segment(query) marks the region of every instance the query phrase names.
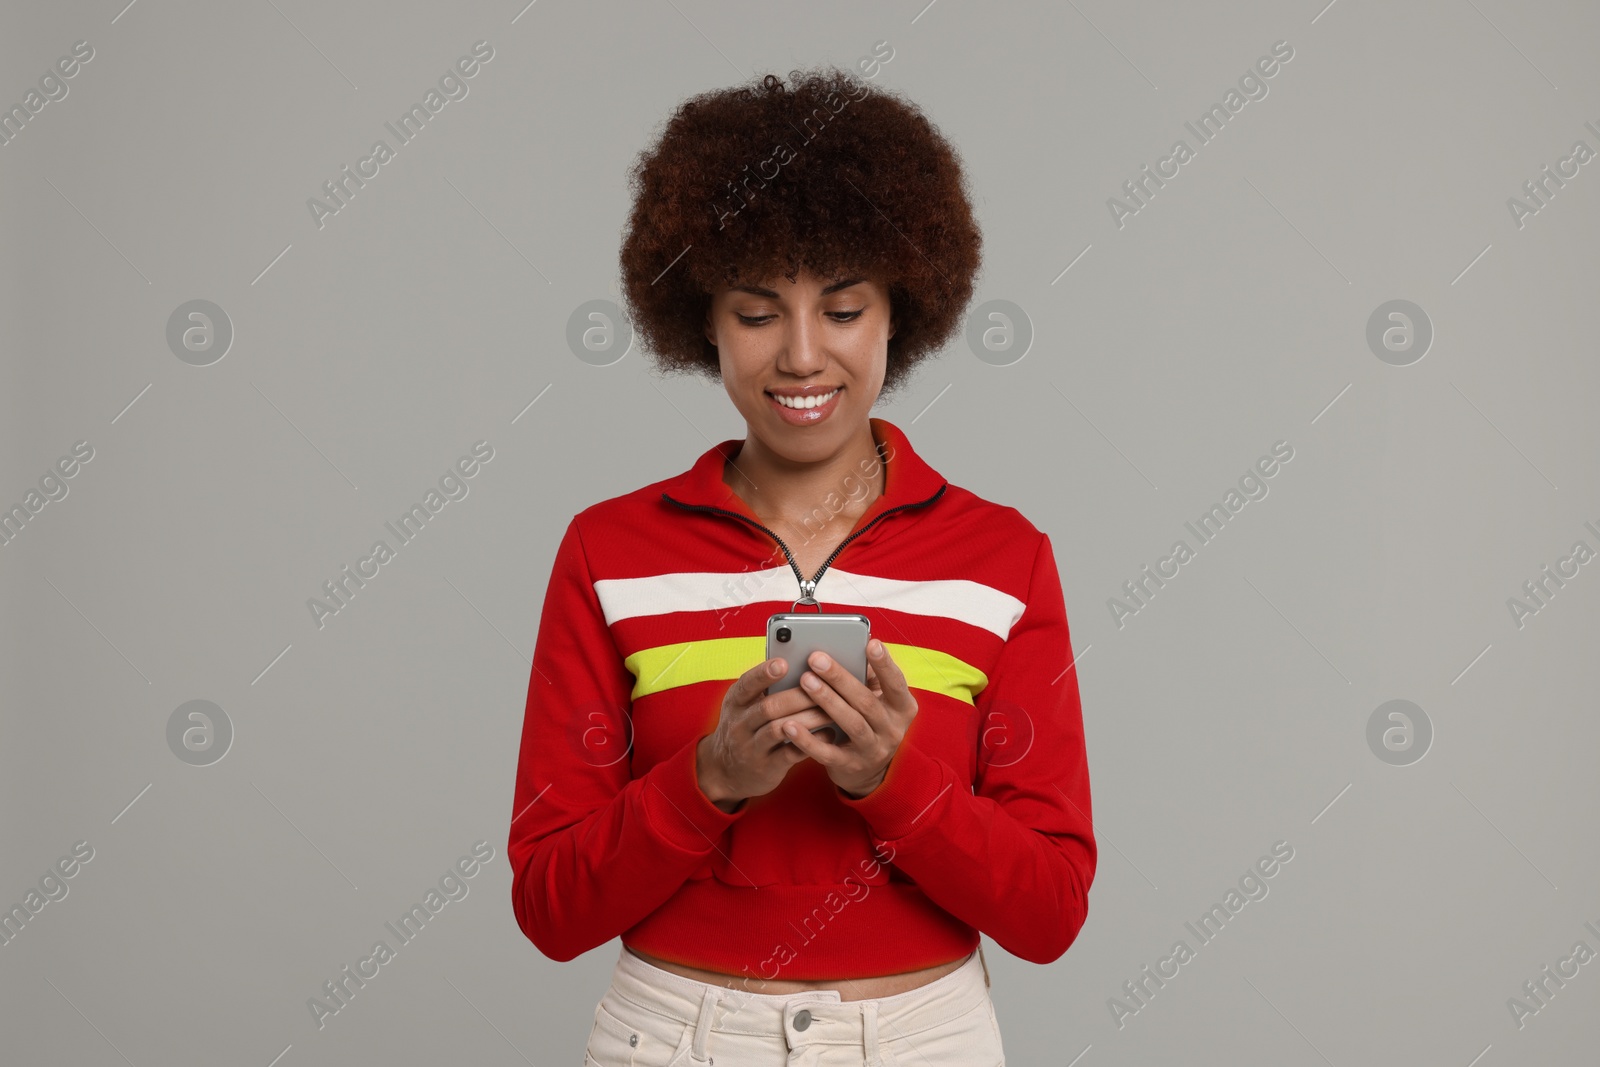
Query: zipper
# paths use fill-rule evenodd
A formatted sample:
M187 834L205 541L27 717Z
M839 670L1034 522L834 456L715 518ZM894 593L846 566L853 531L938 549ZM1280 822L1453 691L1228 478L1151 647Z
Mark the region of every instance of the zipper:
M817 604L814 594L816 587L824 573L848 544L890 515L906 509L925 506L941 498L948 484L940 486L933 495L924 500L902 504L885 510L864 526L850 534L838 544L812 579L806 579L797 562L788 548L779 536L764 525L734 511L713 506L688 504L673 499L666 492L661 493L664 499L682 508L726 515L740 520L764 532L775 541L784 554L797 578L802 596L796 603Z

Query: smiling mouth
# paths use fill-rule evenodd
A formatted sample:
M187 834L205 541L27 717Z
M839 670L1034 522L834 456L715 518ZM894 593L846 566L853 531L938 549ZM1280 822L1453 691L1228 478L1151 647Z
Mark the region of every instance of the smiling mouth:
M792 397L766 392L768 396L785 408L801 411L823 406L837 396L843 387L837 387L826 393Z

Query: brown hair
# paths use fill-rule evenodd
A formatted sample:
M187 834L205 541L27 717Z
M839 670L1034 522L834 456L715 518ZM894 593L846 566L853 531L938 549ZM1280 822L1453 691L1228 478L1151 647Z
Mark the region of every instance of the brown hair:
M802 267L829 280L858 272L883 278L889 290L895 330L888 343L883 393L890 393L924 357L940 348L960 328L981 261L981 233L974 218L959 156L914 103L835 68L790 72L791 86L770 73L755 84L705 92L683 102L665 123L657 141L640 154L629 176L634 199L620 254L625 311L658 368L721 379L717 351L702 332L712 293L730 284L759 282L780 275L794 281Z

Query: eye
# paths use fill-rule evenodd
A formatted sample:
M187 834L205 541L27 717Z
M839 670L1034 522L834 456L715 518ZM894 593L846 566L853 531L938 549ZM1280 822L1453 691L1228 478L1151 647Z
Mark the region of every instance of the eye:
M772 319L775 315L748 316L735 312L736 317L741 324L746 326L757 327ZM856 320L864 313L865 307L851 311L830 312L826 313L837 322L847 322Z

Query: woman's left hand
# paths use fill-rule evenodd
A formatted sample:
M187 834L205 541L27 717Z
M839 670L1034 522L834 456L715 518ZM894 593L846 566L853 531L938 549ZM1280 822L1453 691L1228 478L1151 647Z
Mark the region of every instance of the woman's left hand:
M784 736L825 768L832 782L855 799L873 791L883 781L888 767L919 707L909 691L904 675L876 637L868 643L867 685L861 682L823 652L813 652L800 679L802 688L848 737L848 742L838 744L790 724Z

